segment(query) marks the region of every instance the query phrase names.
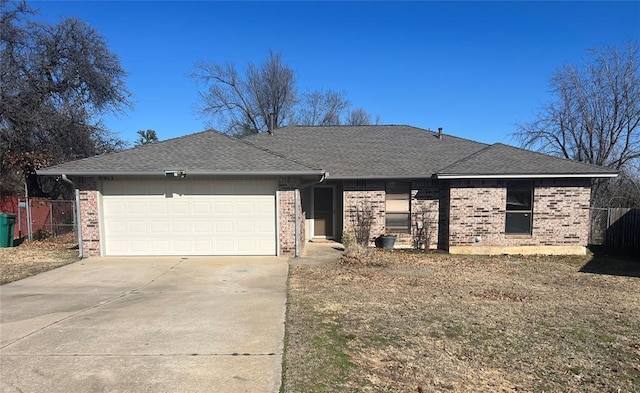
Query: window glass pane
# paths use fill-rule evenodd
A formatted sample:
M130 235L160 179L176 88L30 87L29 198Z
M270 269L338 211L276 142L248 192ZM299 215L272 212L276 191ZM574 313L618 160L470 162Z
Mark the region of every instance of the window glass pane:
M508 234L531 234L531 213L524 213L506 212L506 225L505 232Z
M408 233L409 231L410 219L410 215L407 213L386 213L386 222L385 224L387 231Z
M388 182L386 185L386 196L385 205L386 215L385 226L387 232L396 232L409 233L410 225L410 183L404 182Z
M386 202L386 211L389 212L409 212L409 201L408 199L400 200L393 200L387 199Z
M522 189L522 188L513 189L508 187L507 190L507 201L506 208L508 211L513 210L531 210L532 191L531 188Z

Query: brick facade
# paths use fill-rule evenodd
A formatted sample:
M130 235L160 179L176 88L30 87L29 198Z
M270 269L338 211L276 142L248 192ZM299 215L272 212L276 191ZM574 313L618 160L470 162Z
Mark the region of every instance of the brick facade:
M357 223L357 219L358 209L371 209L373 216L370 232L370 241L373 242L374 238L384 234L385 220L385 183L382 181L345 181L343 184L343 225L345 231L351 231Z
M428 237L429 241L428 248L434 249L438 247L438 235L440 215L440 210L441 188L434 180L421 180L419 181L413 181L411 187L411 236L405 236L406 240L400 244L405 245L416 246L416 242L419 237Z
M449 247L451 252L476 253L564 253L583 253L588 240L590 185L588 180L551 179L534 181L532 235L510 235L505 233L506 201L507 188L504 181L494 180L452 181L450 191L449 226Z
M431 232L429 247L447 249L452 252L477 253L523 253L528 252L553 253L575 253L585 249L588 239L590 186L590 180L552 179L534 181L532 235L505 235L506 191L505 181L495 180L455 180L448 182L439 182L429 179L411 181L411 233L398 234L396 245L400 247L414 247L419 229L418 223L425 222ZM370 235L371 245L376 237L385 233L385 182L381 180L354 181L343 181L336 205L343 217L336 217L346 231L352 228L356 220L357 207L367 206L372 209L373 219ZM280 255L294 255L296 247L295 206L298 198L298 246L301 253L305 243L305 227L306 213L296 189L300 184L293 178L280 178L276 193L279 251ZM84 257L100 255L99 193L96 179L78 179Z
M295 215L296 199L298 199L298 243L299 251L301 254L305 241L305 216L300 198L300 192L296 193L296 188L298 184L294 179L286 178L280 180L278 184L277 196L278 210L278 233L280 254L292 256L295 255L296 244L295 239Z
M411 181L410 204L411 228L409 233L393 233L397 236L396 243L397 247L414 247L419 230L417 222L424 223L422 230L431 232L429 248L436 248L438 243L439 210L441 191L439 186L431 180L425 180ZM372 243L376 237L389 232L385 230L386 194L386 182L379 180L369 180L365 181L345 181L343 185L343 213L345 230L352 230L357 220L357 209L364 206L373 209L373 221L371 226L370 239Z
M96 256L101 256L100 243L100 230L98 196L96 181L93 179L83 179L78 180L77 184L79 189L82 238L83 253L83 257Z

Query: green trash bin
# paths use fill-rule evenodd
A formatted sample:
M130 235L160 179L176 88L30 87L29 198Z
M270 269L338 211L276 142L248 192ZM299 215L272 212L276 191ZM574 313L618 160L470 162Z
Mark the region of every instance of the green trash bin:
M0 213L0 248L13 247L14 243L14 226L16 219L16 215L8 213Z

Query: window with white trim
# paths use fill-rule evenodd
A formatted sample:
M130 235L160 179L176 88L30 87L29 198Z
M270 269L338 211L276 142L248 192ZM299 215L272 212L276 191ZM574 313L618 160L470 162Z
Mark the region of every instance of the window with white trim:
M407 182L387 182L386 187L385 212L385 224L386 232L405 233L410 233L410 204L411 184Z
M513 234L528 235L532 234L533 198L533 186L531 182L517 181L519 182L507 182L507 189L506 213L505 234Z

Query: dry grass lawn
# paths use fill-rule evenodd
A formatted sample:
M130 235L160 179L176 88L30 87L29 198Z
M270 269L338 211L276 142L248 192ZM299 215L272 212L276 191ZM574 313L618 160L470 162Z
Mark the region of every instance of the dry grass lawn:
M344 258L335 266L291 266L282 392L640 392L640 263L633 260L595 259L588 257L477 257L376 250L367 258Z
M18 280L71 263L78 261L78 257L77 242L74 243L73 233L68 235L46 239L41 241L23 242L19 246L6 248L0 248L0 285Z

